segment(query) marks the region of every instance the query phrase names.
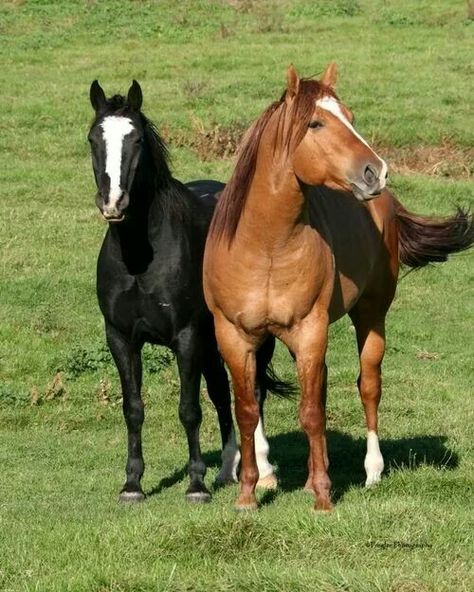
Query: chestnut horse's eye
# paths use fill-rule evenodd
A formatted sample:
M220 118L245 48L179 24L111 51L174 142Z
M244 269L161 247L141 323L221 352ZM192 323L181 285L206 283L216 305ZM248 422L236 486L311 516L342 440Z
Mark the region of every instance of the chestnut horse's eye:
M319 129L323 127L324 125L321 121L315 120L311 122L310 122L308 126L309 128L314 129Z

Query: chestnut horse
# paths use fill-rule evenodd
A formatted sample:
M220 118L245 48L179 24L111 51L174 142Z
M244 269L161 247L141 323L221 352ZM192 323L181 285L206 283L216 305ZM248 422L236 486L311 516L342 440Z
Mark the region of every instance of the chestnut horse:
M243 142L236 168L218 203L207 240L204 263L204 287L206 302L213 313L219 349L232 374L236 413L241 439L240 491L236 509L256 509L255 487L258 477L254 446L254 432L260 417L255 395L255 352L270 334L285 343L295 359L301 390L299 417L310 443L308 488L315 492L317 509L331 509L325 427L327 369L325 362L329 325L348 312L356 329L360 361L359 390L365 412L367 426L366 485L379 481L384 464L378 443L377 416L381 392L381 367L385 343L385 317L394 296L400 263L418 268L432 261L445 261L448 254L468 248L474 241L474 222L471 215L461 210L451 218L438 220L408 213L385 187L387 165L354 129L352 112L335 95L336 65L330 63L320 81L300 79L293 67L289 67L287 88L281 99L273 103L252 126Z

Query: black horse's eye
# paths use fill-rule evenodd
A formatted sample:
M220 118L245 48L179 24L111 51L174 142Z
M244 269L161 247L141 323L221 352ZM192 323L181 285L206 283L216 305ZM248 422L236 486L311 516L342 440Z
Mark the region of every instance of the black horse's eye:
M315 120L311 122L310 122L308 126L309 128L314 129L319 129L323 127L324 125L321 121Z

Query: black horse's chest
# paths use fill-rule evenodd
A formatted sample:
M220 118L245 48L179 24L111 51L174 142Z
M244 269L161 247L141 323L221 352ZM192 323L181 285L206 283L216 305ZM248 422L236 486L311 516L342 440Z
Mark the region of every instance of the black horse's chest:
M198 260L190 269L187 262L175 253L152 261L145 274L130 275L123 261L111 258L105 253L99 258L98 279L98 296L101 309L107 322L111 323L125 335L138 342L150 342L163 345L171 345L182 328L202 316L205 310Z
M147 341L168 346L172 342L176 332L176 320L180 315L172 298L163 290L157 290L152 278L137 277L123 275L117 277L104 288L98 290L99 300L104 317L109 322L134 341L143 342Z
M169 195L161 195L153 201L146 216L132 218L123 226L110 226L99 256L97 274L97 291L100 307L107 325L111 325L125 337L137 343L150 342L173 347L183 330L195 330L199 332L207 326L212 327L212 319L205 305L202 286L202 260L206 233L212 210L212 202L199 202L181 186L176 183L173 190L168 190Z

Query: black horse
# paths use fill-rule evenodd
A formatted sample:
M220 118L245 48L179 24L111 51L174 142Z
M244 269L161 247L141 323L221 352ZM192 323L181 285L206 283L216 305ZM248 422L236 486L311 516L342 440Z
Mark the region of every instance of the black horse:
M223 481L234 480L238 455L233 428L228 378L217 348L212 317L205 305L202 287L202 262L206 236L216 201L215 195L224 187L221 183L211 181L190 183L187 187L172 177L168 164L167 149L152 123L141 113L142 93L139 84L134 80L126 98L117 94L108 100L98 82L94 80L90 89L90 100L96 114L88 136L91 146L93 167L97 188L96 204L109 225L98 259L97 290L99 304L104 317L107 341L119 372L123 395L123 410L128 432L128 459L126 467L126 480L120 495L121 501L140 501L145 497L140 483L144 470L141 439L144 410L141 394L142 371L141 350L145 342L168 346L176 355L181 385L179 416L186 432L189 450L188 472L191 480L185 496L191 501L209 501L211 496L204 482L206 468L200 451L199 434L201 415L199 396L201 374L205 379L209 396L217 411L223 447L223 465L218 478ZM270 340L258 354L259 397L263 404L267 386L281 392L285 390L284 384L273 380L267 368L275 343Z

